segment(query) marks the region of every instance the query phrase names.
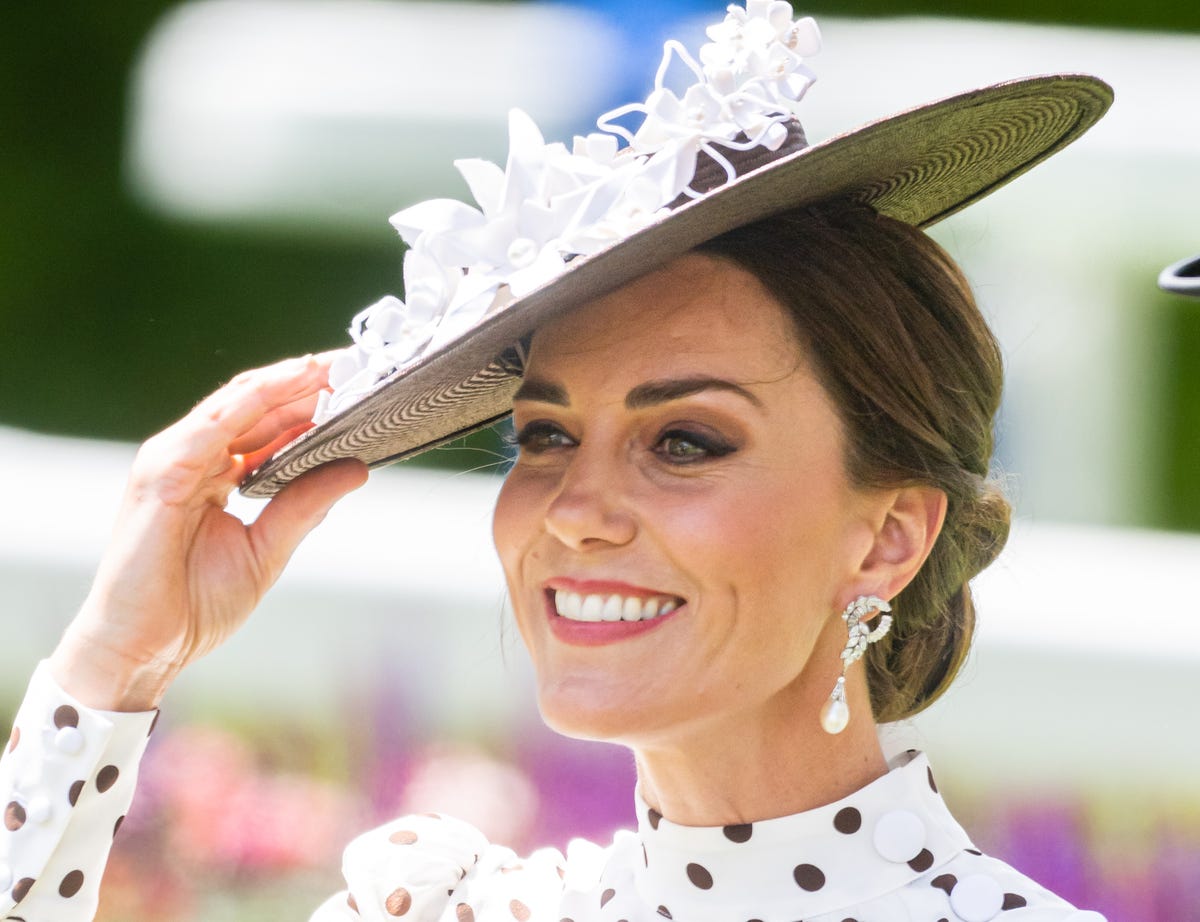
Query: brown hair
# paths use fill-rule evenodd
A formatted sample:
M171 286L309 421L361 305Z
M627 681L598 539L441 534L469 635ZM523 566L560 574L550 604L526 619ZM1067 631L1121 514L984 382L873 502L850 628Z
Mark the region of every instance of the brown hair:
M874 715L880 722L901 719L921 711L944 692L966 658L974 627L974 608L968 581L994 559L1008 538L1010 506L988 473L993 444L993 421L1002 393L1002 363L999 349L959 269L941 248L917 228L880 215L866 206L842 201L788 213L731 231L699 247L698 251L727 258L757 276L792 315L801 343L839 410L847 433L847 469L853 481L864 488L924 484L943 490L949 500L945 524L925 565L893 602L894 625L890 634L869 648L865 659Z

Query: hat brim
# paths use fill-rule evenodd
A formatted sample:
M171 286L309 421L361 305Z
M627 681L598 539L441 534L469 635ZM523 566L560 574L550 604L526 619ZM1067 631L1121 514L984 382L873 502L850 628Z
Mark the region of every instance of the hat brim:
M1163 269L1158 278L1158 285L1163 290L1182 295L1200 298L1200 254L1179 261Z
M1113 100L1109 85L1089 75L1070 74L1033 77L985 87L893 115L772 161L677 209L634 234L593 255L574 259L560 276L494 314L456 340L392 376L362 400L297 439L250 475L240 488L247 496L268 497L298 476L326 462L353 456L374 467L405 459L507 417L519 378L519 366L503 356L549 318L569 311L650 272L720 234L791 209L846 196L870 205L881 213L920 227L927 227L982 198L1074 141L1103 115Z

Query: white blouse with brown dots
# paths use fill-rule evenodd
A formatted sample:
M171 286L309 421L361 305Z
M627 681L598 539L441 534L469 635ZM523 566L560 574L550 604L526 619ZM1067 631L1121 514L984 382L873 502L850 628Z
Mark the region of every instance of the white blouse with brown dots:
M16 718L0 767L0 795L4 800L4 829L0 833L0 919L28 922L76 922L93 918L96 910L101 876L113 840L132 800L138 765L158 712L127 714L87 709L57 687L44 663L39 666Z
M639 831L618 833L608 848L577 839L563 852L546 848L522 859L509 849L491 844L475 828L437 813L404 817L358 837L346 848L343 865L347 888L316 909L312 922L738 922L1105 922L1099 913L1078 910L1007 865L976 850L943 803L925 756L910 751L894 761L888 774L837 803L792 816L720 828L683 827L670 822L638 800ZM87 711L55 687L43 665L36 674L0 768L0 790L9 792L0 851L0 918L30 922L81 922L94 916L97 888L113 835L131 799L136 770L154 716Z

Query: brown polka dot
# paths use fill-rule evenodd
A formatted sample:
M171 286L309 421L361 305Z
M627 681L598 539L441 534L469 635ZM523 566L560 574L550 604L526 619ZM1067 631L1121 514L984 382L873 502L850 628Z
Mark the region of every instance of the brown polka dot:
M401 916L408 912L412 904L412 898L410 892L406 889L402 887L396 889L386 898L385 907L389 915L394 916Z
M1003 911L1025 907L1027 903L1026 899L1018 894L1010 893L1005 893L1002 907Z
M509 909L512 916L519 922L528 922L531 916L531 911L528 906L518 899L512 899L509 904Z
M907 863L914 871L921 872L927 871L933 865L934 857L932 853L927 849L922 849L914 858L910 859Z
M964 850L970 854L977 856L982 856L983 853L981 851L971 848L969 848Z
M348 894L347 899L347 903L348 907L356 913L360 912L357 904L356 900L353 894Z
M442 816L435 812L428 812L420 815L437 820L441 820Z
M19 880L14 886L12 890L12 895L14 902L18 903L23 900L35 883L35 879L26 877Z
M943 874L934 878L931 882L931 886L943 890L948 896L957 884L957 879L955 875L951 874Z
M116 782L119 776L119 769L114 765L107 765L101 769L96 778L96 787L102 793L108 791Z
M123 823L125 819L125 815L120 815L117 819L114 824L113 832L113 836L116 836Z
M846 918L841 921L844 922L859 922L856 919L849 917Z
M652 808L648 809L648 819L650 824L653 829L657 829L662 818L662 815L657 811Z
M713 885L713 879L710 872L700 864L694 863L689 863L686 868L686 872L689 879L693 885L700 889L705 890L711 889Z
M20 728L14 725L11 732L8 747L8 751L11 752L16 748L20 740Z
M927 768L927 776L928 782L930 787L934 793L938 793L938 788L935 781L933 773L931 768Z
M156 728L162 711L156 710L153 718L147 732L147 736L151 736Z
M4 814L4 825L10 831L15 831L21 828L24 824L26 820L26 810L18 803L15 800L6 806Z
M76 895L82 887L84 880L84 873L80 870L74 870L65 875L59 886L59 895L64 898L70 898Z
M69 705L63 705L56 709L54 713L53 720L56 728L61 729L66 727L70 727L74 728L78 727L79 717L77 710L73 707Z
M728 825L723 828L723 832L726 838L735 843L743 843L751 839L753 828L752 824L737 824L735 825Z
M834 818L833 823L834 827L838 832L849 835L855 833L861 828L862 822L862 817L860 811L853 807L847 807L838 811Z
M556 866L556 872L560 879L561 880L565 880L565 869L561 866Z
M643 858L644 862L644 866L648 868L648 854L645 846L643 842L642 846Z
M82 791L85 784L84 780L80 779L72 783L68 792L68 801L71 806L75 806Z
M673 919L672 915L668 908L664 905L660 905L656 910L657 914L667 919Z
M507 874L517 872L523 869L523 865L519 863L501 868L501 874Z
M563 918L558 921L560 922L574 922L574 920L569 917L563 917Z
M417 834L410 830L400 830L393 833L389 836L389 841L395 844L402 845L410 845L415 843L418 839Z
M806 891L814 892L821 889L826 881L824 873L818 868L811 864L802 864L795 867L793 874L796 884Z
M609 888L603 891L600 897L600 907L603 908L615 895L615 889Z
M474 922L475 916L472 907L465 902L461 902L456 905L455 911L458 922Z

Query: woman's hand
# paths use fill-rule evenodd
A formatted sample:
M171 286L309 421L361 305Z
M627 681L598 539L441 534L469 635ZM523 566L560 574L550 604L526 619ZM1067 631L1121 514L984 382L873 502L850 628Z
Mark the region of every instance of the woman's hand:
M340 497L366 482L367 468L352 459L328 464L293 481L270 501L253 524L247 526L223 509L230 493L247 473L308 427L318 392L327 384L328 359L320 356L290 360L239 375L170 427L147 441L137 454L113 534L88 597L51 658L52 673L63 688L90 707L130 711L154 708L180 669L223 643L243 622L281 572L297 545Z

